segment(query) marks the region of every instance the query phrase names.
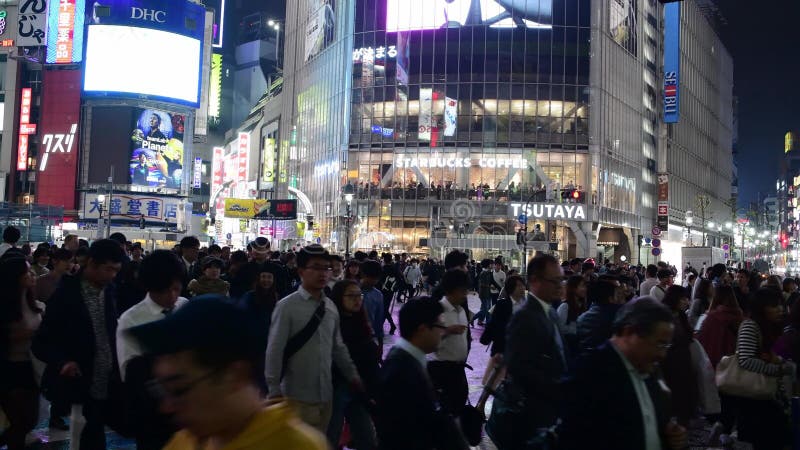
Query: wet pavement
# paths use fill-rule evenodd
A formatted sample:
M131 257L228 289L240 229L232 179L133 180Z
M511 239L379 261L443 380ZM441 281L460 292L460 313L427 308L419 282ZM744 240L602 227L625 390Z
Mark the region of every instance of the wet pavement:
M477 325L471 329L472 339L472 347L468 359L468 363L474 370L467 369L467 375L469 386L469 395L472 405L476 403L483 389L482 380L490 358L489 348L479 343L483 327ZM43 401L40 416L41 420L40 424L30 437L31 441L37 440L41 443L34 443L30 448L34 450L66 450L70 448L69 432L48 429L46 419L48 415L47 403ZM704 449L713 447L707 447L703 444L710 428L707 424L699 422L690 431L690 444L692 449ZM107 434L108 444L108 449L119 450L135 450L136 446L133 441L122 438L111 431ZM385 326L384 356L393 345L399 335L388 335L389 325ZM476 312L480 307L480 301L476 294L470 294L469 299L469 306L471 311ZM496 448L486 436L483 443L475 449L486 450L496 450ZM397 324L397 315L402 304L397 302L393 307L393 315ZM752 447L742 444L738 444L733 448L740 449L747 449ZM486 409L487 415L490 411L492 398L488 399Z

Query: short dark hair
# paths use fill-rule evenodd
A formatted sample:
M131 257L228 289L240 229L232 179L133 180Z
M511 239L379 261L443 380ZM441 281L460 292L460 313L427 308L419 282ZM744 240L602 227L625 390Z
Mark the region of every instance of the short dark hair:
M139 269L139 279L146 290L157 292L162 291L168 288L176 281L184 282L184 265L173 251L166 250L156 250L144 258Z
M37 248L33 253L33 258L36 259L40 257L49 256L49 252L48 249L44 248Z
M361 264L360 269L360 273L362 276L380 278L382 275L382 269L381 265L377 261L371 260L366 260Z
M615 294L616 286L606 281L597 281L590 283L587 287L587 298L589 302L603 305L608 304Z
M672 310L678 310L680 303L681 298L689 298L690 294L688 290L682 286L678 285L671 285L666 291L664 297L661 302Z
M581 268L583 273L584 272L590 270L595 270L596 268L595 264L593 262L589 261L590 262L583 262Z
M749 279L751 276L751 272L746 269L742 268L737 271L737 274L743 274L747 276Z
M658 269L659 270L657 266L653 264L649 264L646 269L646 276L652 278L656 277L658 273Z
M7 226L3 231L3 241L7 243L14 244L18 242L21 237L21 233L19 229L13 226Z
M581 264L583 263L583 259L579 258L574 258L568 262L568 265L572 266L573 265Z
M72 259L73 256L71 251L61 248L55 249L51 257L51 260L56 261L68 261Z
M674 273L671 270L667 269L659 269L657 273L657 277L659 280L670 277L674 277Z
M506 296L510 298L511 294L516 287L517 283L520 283L526 286L525 280L521 276L517 275L508 276L504 285L504 289Z
M296 260L298 267L305 268L308 264L311 259L315 258L319 258L328 261L330 260L330 254L321 245L317 244L313 244L302 248L297 254Z
M126 237L123 233L119 232L115 232L110 235L108 239L112 240L116 242L120 245L126 245L127 241Z
M225 264L222 259L216 257L210 256L206 256L208 257L203 258L201 265L202 270L206 269L213 266L223 270Z
M401 337L407 340L411 340L421 325L432 325L438 322L438 318L444 311L442 305L431 297L424 296L415 298L407 302L401 309L399 313L399 325Z
M337 255L335 254L330 256L331 262L336 261L343 264L344 263L344 259L341 255Z
M195 248L200 248L200 242L198 238L194 236L187 236L182 238L179 244L180 249Z
M492 264L492 260L487 258L485 259L484 259L480 262L480 266L483 268L489 268Z
M230 263L247 263L248 261L248 257L246 252L242 250L237 250L233 252L232 252L230 256Z
M442 288L445 293L452 292L458 289L469 289L469 279L468 274L458 269L450 269L445 272L442 278L441 283ZM362 270L363 272L363 265Z
M126 256L124 250L120 247L119 243L110 239L96 240L89 248L88 253L88 258L97 264L114 263L121 263L125 262Z
M213 252L222 252L222 248L218 245L216 244L212 244L208 249L209 254Z
M645 337L650 335L657 324L661 322L672 324L674 320L672 313L666 306L649 296L645 296L626 304L619 310L613 323L612 330L615 336L621 336L626 327L631 327L636 334L641 337Z
M458 249L454 249L445 256L444 264L446 270L466 265L469 258L467 254Z
M531 259L527 267L527 277L529 281L532 278L540 279L545 277L545 274L548 266L552 264L558 265L556 258L550 255L545 254L541 254Z

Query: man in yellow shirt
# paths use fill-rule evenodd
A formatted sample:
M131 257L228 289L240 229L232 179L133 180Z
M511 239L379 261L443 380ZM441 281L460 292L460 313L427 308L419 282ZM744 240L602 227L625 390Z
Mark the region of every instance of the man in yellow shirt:
M265 407L257 384L256 360L265 356L257 352L257 336L245 313L220 297L194 300L164 319L132 328L130 332L150 354L156 356L153 369L156 379L152 382L150 391L160 399L162 412L172 416L183 429L174 435L164 450L261 450L271 448L286 450L323 450L329 448L323 435L301 422L285 402Z

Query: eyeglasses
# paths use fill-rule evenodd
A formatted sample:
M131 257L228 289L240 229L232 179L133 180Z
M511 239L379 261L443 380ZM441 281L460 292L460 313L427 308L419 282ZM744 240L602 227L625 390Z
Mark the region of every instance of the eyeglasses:
M159 400L168 399L179 400L187 395L193 390L202 382L211 378L219 373L221 369L215 369L183 386L176 388L169 388L164 384L163 380L154 379L147 382L146 387L147 392L154 398Z

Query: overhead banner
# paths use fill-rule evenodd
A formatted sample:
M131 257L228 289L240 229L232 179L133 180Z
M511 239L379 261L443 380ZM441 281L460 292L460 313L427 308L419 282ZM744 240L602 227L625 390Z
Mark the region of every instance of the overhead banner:
M444 126L445 124L444 135L450 137L454 136L457 128L457 100L447 97L446 96L444 115Z
M433 92L431 88L420 88L419 93L418 139L421 141L431 141L432 121L432 108Z
M34 46L46 46L47 11L48 0L20 0L18 8L18 31L17 46L23 47ZM53 2L58 0L49 0Z
M148 220L164 221L177 220L181 203L181 198L153 197L141 195L113 194L110 200L106 202L108 209L102 211L103 217L111 216L112 219L129 219L138 220L143 216ZM102 205L98 200L96 193L86 193L84 200L83 211L85 219L99 219Z
M50 0L50 9L48 13L47 50L46 63L67 64L81 62L83 54L84 24L86 0Z
M679 121L680 73L680 14L681 2L664 4L664 87L663 85L664 95L663 99L664 107L664 123L676 123Z
M229 218L252 219L275 220L295 220L297 217L297 200L293 199L277 200L255 199L245 199L227 198L225 201L224 217Z

